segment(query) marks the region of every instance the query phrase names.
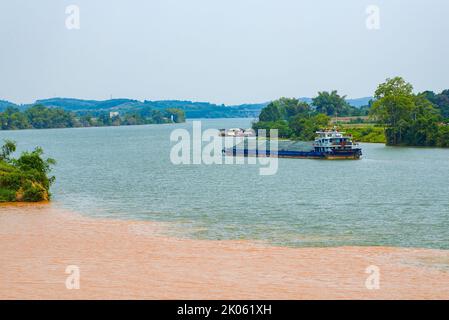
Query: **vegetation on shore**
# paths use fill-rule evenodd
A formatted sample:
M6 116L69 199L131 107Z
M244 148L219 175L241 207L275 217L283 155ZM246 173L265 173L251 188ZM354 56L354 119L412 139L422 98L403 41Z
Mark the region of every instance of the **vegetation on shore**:
M448 100L439 105L431 102L428 98L428 92L419 94L414 94L412 85L398 76L379 85L375 93L375 99L370 110L371 116L380 124L385 128L386 143L389 145L445 147L449 147L449 126L447 125L448 119L443 118L448 115L449 107ZM447 95L449 91L445 90L440 96L449 98Z
M133 99L128 99L124 98L104 100L90 100L67 98L52 98L38 100L34 103L29 105L27 104L19 105L8 101L0 100L0 112L4 111L7 107L15 107L21 110L25 110L35 105L39 104L51 108L56 108L61 109L79 114L106 112L120 112L120 114L125 114L129 112L134 112L143 109L149 109L163 112L168 109L178 109L184 111L187 118L232 118L257 117L261 109L267 105L267 103L260 103L233 105L216 104L205 102L195 102L183 100L140 101ZM350 102L353 103L361 103L358 98Z
M122 114L146 108L162 111L168 109L179 109L184 111L187 118L257 118L262 108L266 106L268 102L233 105L216 104L207 102L196 102L185 100L161 100L157 101L149 100L140 101L135 99L119 98L104 100L91 100L68 98L50 98L48 99L41 99L32 104L25 104L19 105L8 101L0 100L0 112L4 111L7 107L16 107L23 111L37 104L40 104L50 108L56 108L61 109L79 114L105 112L116 111ZM347 99L346 101L353 106L360 107L366 105L370 98L369 97L354 99ZM312 98L302 97L300 101L312 102Z
M327 92L319 92L310 104L289 98L281 98L272 102L263 109L257 122L253 123L253 129L278 129L279 137L300 140L313 140L318 129L324 129L336 124L343 128L348 134L352 134L355 140L363 142L384 143L388 145L449 147L449 90L445 90L439 94L428 91L414 95L412 86L399 76L379 85L375 93L374 98L367 106L358 109L347 104L344 96L338 95L337 91ZM332 123L333 118L338 116L345 117L350 122L341 125L340 121Z
M43 151L40 147L31 152L23 152L18 159L11 158L11 154L15 152L16 148L15 142L7 140L0 150L0 202L32 202L45 201L49 200L51 195L49 191L51 185L55 179L53 176L49 176L51 170L51 166L55 164L55 160L50 158L46 159L42 159Z
M385 132L384 128L375 125L365 124L367 125L359 126L343 125L342 127L343 131L347 134L352 135L354 140L359 142L376 143L386 143Z
M270 103L261 112L259 116L259 121L253 123L253 130L264 129L278 129L278 137L298 140L313 140L315 136L316 131L330 126L331 120L331 116L338 114L342 116L365 116L368 112L365 107L360 109L351 106L345 101L345 97L340 96L336 91L328 92L319 92L317 97L313 99L312 105L294 98L281 98Z
M178 123L185 122L185 114L183 110L172 108L162 110L154 110L150 108L143 108L137 111L132 111L122 114L118 113L101 111L76 113L57 108L50 108L39 104L29 108L22 112L18 108L9 106L4 111L0 113L0 130L7 130L32 129L57 128L90 127L133 125L173 123Z

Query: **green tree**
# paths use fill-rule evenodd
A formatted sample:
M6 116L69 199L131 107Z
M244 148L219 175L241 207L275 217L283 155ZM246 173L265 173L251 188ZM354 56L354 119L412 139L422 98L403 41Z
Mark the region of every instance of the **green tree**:
M277 129L278 131L278 137L281 138L290 138L292 134L292 131L287 121L285 120L277 120L279 121L266 122L260 121L253 124L253 128L256 132L257 133L259 129L265 129L266 131L267 136L270 136L270 130L273 129Z
M435 103L438 108L441 112L441 114L449 123L449 89L442 91L441 93L436 96Z
M167 122L165 120L165 118L162 112L158 110L152 110L151 115L152 118L154 122L155 123L159 124Z
M287 119L295 116L299 114L307 116L311 114L312 110L309 104L305 102L301 102L296 99L293 99L297 101L296 102L285 106L285 111L287 118Z
M350 107L345 100L346 96L340 96L335 89L334 91L329 92L325 91L319 92L317 97L313 98L312 103L316 108L317 112L332 116L337 115L335 114L343 115Z
M112 125L112 121L110 116L109 113L105 112L102 112L102 113L98 115L97 121L97 125L100 126L110 126Z
M10 162L10 155L16 151L16 143L13 141L9 140L5 140L3 145L0 150L0 161Z
M430 101L425 98L425 96L419 95L414 97L414 107L412 111L412 120L408 123L407 134L404 140L405 144L409 145L426 146L432 146L436 145L438 137L440 115L439 112Z
M279 106L277 102L270 102L267 107L263 108L259 116L259 120L263 122L272 122L280 120L284 119L283 118L283 113Z
M91 114L85 114L81 116L80 117L79 122L81 127L88 127L95 126L95 122Z
M438 128L438 133L436 145L439 147L442 147L449 148L449 125L443 125Z
M18 108L14 107L7 107L4 112L0 113L0 129L5 130L10 130L27 129L32 127L29 122L27 118Z
M440 112L443 118L449 120L449 89L445 90L443 90L440 94L436 94L432 91L424 91L424 92L420 94L422 95L434 105Z
M441 137L442 131L439 129L441 118L440 112L431 101L436 99L435 93L428 91L418 95L413 94L413 86L400 77L387 80L379 86L375 93L375 97L376 101L372 104L371 111L371 115L380 123L385 127L386 139L388 145L436 146L435 145L441 144Z
M402 142L403 133L411 120L411 113L414 108L414 97L412 92L413 88L412 85L406 82L400 76L392 79L387 79L386 82L379 85L375 93L375 101L372 105L370 112L370 115L386 128L387 139L387 143L393 145L401 144Z
M375 92L374 98L378 100L379 99L390 96L411 96L413 93L413 86L405 81L402 77L396 77L392 78L387 78L385 82L379 85Z
M5 141L5 144L1 147L0 172L0 202L11 201L37 201L48 200L50 196L49 188L55 179L53 176L48 177L51 170L51 166L56 163L53 159L46 159L42 158L43 152L41 148L37 148L31 152L25 152L17 159L10 159L11 153L15 151L16 147L15 143L11 141Z
M78 123L73 113L65 111L61 109L53 108L48 108L42 105L35 105L24 112L25 116L27 117L28 121L32 127L37 129L54 128L64 128L75 127Z
M264 108L262 109L258 122L253 123L253 130L264 129L268 130L273 129L278 129L278 136L281 138L290 138L304 140L312 140L315 136L315 132L328 126L330 118L324 114L320 114L315 112L311 109L310 105L305 102L301 102L295 98L282 98L273 101Z
M173 116L173 122L178 123L186 122L185 121L185 113L183 110L175 108L169 108L165 110L168 118L172 118L170 117Z
M313 111L306 102L302 102L295 98L287 98L283 97L269 103L266 107L262 109L258 119L263 122L275 122L281 120L288 120L293 117L299 114L309 114Z
M56 161L52 158L42 159L43 152L43 148L37 147L34 151L30 152L23 152L21 156L17 159L12 160L13 165L23 172L30 172L34 174L38 181L42 183L47 191L55 179L55 176L47 177L51 170L51 166L55 165Z
M291 129L295 139L308 141L313 140L316 135L316 131L321 130L329 126L330 121L330 117L324 114L318 114L311 117L305 117L300 114L291 119L289 125Z

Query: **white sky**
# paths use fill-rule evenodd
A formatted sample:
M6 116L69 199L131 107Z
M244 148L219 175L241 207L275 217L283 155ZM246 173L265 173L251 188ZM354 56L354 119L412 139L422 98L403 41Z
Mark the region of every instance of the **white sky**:
M19 103L28 103L38 99L58 96L91 99L107 99L111 96L139 99L182 99L231 104L268 101L283 96L314 96L317 91L336 89L352 98L372 95L377 85L388 77L400 75L412 82L418 92L427 89L440 91L449 87L449 1L444 0L147 0L19 0L0 2L0 98ZM80 30L67 30L65 7L75 3L80 9ZM380 9L380 30L368 30L365 23L367 16L365 11L368 5L377 5Z

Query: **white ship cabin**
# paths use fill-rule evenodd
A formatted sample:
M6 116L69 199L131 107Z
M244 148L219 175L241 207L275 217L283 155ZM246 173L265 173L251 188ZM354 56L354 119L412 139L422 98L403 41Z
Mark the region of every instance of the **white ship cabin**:
M324 131L320 131L316 132L318 136L315 140L314 145L315 151L322 152L330 152L334 150L351 150L353 146L352 136L344 136L344 132L340 132L335 129L334 130Z

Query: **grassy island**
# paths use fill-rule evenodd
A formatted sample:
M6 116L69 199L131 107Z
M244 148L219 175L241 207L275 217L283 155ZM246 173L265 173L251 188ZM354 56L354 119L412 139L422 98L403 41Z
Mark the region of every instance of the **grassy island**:
M18 159L11 158L11 154L16 151L16 146L15 142L7 140L0 150L0 202L31 202L46 201L50 199L50 194L49 190L51 185L55 179L53 176L48 176L51 170L51 166L55 164L55 160L51 159L43 159L43 149L37 148L31 152L23 152Z

